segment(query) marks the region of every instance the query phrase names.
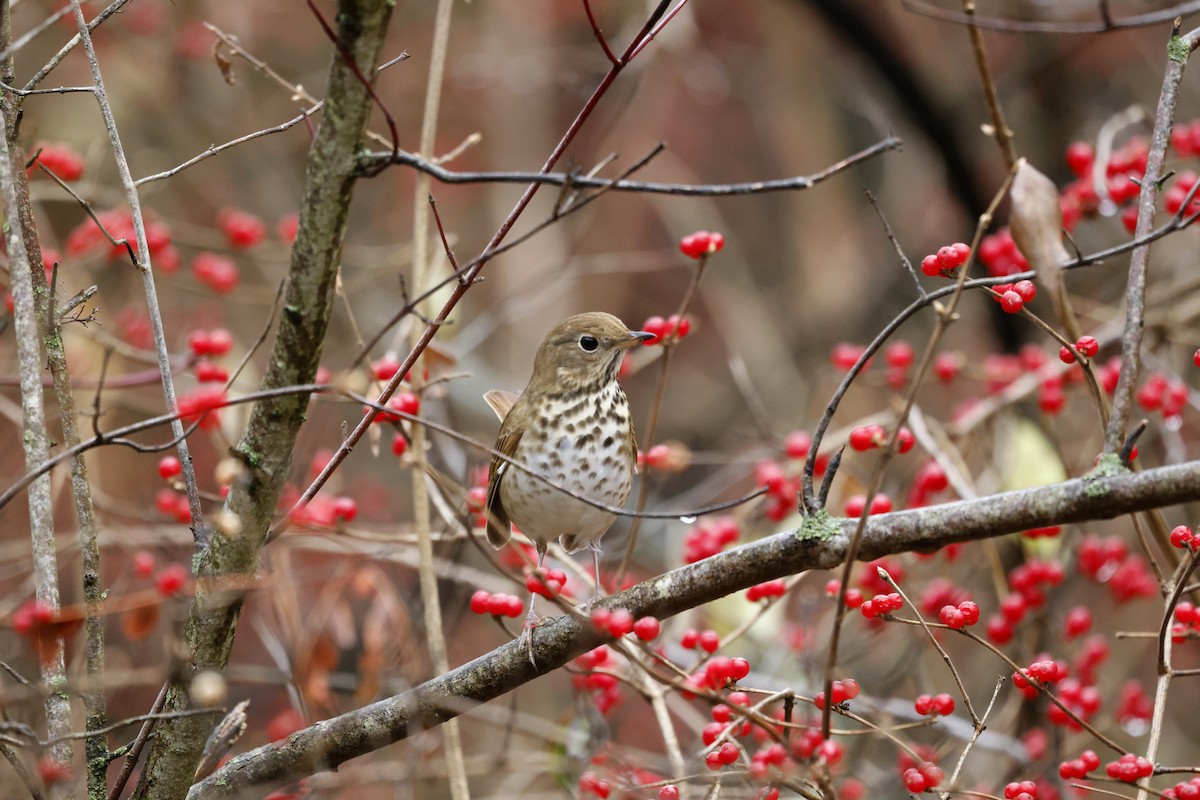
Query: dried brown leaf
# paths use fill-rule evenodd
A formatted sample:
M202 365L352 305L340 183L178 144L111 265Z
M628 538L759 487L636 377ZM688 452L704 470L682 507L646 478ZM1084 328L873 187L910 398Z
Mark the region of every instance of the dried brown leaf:
M1014 241L1037 274L1042 287L1054 294L1057 303L1060 265L1071 258L1062 242L1062 215L1057 187L1052 180L1025 161L1021 161L1011 188L1012 210L1010 225Z

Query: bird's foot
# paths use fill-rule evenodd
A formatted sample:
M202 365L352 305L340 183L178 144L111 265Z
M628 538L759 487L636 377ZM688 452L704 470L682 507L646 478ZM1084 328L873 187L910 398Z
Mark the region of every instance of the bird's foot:
M530 618L523 627L522 631L517 640L520 645L526 649L529 660L532 666L537 667L537 663L535 657L533 638L533 629L538 623Z

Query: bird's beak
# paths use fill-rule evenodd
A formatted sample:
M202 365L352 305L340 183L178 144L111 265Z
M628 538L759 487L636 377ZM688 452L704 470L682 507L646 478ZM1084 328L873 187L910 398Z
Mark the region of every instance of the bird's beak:
M621 349L627 349L639 344L656 338L656 334L643 331L630 331L627 340L618 343L617 347Z

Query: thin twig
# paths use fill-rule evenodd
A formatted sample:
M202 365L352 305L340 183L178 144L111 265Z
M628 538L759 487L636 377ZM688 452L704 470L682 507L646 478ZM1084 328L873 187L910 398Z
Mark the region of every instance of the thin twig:
M164 683L145 720L126 756L120 772L109 793L109 800L119 800L126 784L129 779L154 726L155 721L164 704L169 683Z
M1017 33L1037 32L1071 34L1086 34L1103 33L1123 29L1156 25L1200 10L1200 1L1193 0L1142 14L1115 19L1102 17L1099 22L1067 22L1032 20L1014 20L997 17L971 16L921 0L901 0L901 5L911 12L933 18L964 25L972 24L978 27L1004 32Z
M1145 321L1145 294L1149 256L1149 244L1134 249L1131 257L1125 298L1126 310L1125 332L1122 341L1120 376L1113 397L1113 406L1105 436L1103 453L1109 457L1115 456L1124 443L1126 430L1131 412L1141 359L1140 353ZM1200 42L1200 28L1180 37L1175 30L1167 49L1167 66L1164 76L1139 201L1135 237L1141 237L1148 233L1153 225L1159 180L1162 173L1181 82L1188 56Z
M580 188L608 189L624 192L656 193L675 196L712 197L751 195L776 192L806 190L855 165L887 151L898 149L903 144L898 137L890 136L816 173L788 178L723 184L683 184L599 178L544 170L537 172L504 171L484 172L459 172L443 168L438 164L414 154L401 151L394 155L389 153L369 153L362 156L360 162L364 170L376 168L381 162L409 166L432 176L440 182L450 184L487 183L533 183L563 186L569 183Z
M962 0L963 12L968 21L967 26L975 61L991 119L992 132L1005 160L1007 167L1012 170L1017 160L1017 152L1014 144L1012 131L1008 128L988 62L982 36L978 26L974 24L975 6L974 0Z
M969 695L958 671L949 655L938 640L918 608L885 568L877 567L877 574L900 595L916 616L917 620L931 642L936 648L950 672L964 701L973 726L978 732L982 727L982 721L975 711Z
M137 244L137 261L147 302L147 310L151 325L167 411L174 415L178 410L173 375L151 263L151 258L138 191L134 183L105 87L91 36L78 0L71 0L72 10L90 69L96 97L131 215ZM172 423L172 431L178 439L177 449L190 510L192 533L198 548L206 547L208 541L194 468L181 422L175 419Z
M697 262L691 278L673 318L677 320L676 326L664 336L660 344L662 348L659 371L643 435L642 447L648 450L653 442L661 406L665 391L667 375L675 348L681 339L678 333L712 253L704 253ZM626 573L635 548L641 520L636 517L630 527L625 549L613 582L613 586L620 586ZM644 475L640 483L635 509L640 512L644 509L649 494L650 482Z
M606 57L612 65L617 65L617 59L609 47L607 40L598 24L596 20L589 0L582 0L589 23L595 36L601 47Z
M926 293L918 275L911 262L905 253L877 201L873 193L868 189L865 194L872 208L875 212L888 238L901 261L903 267L913 280L919 296L924 297Z

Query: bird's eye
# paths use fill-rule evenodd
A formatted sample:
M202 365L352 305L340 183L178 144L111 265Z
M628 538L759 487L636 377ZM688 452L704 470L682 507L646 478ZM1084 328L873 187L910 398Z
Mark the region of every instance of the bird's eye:
M579 346L586 352L593 352L598 348L599 344L598 340L594 337L588 335L584 335L579 340Z

